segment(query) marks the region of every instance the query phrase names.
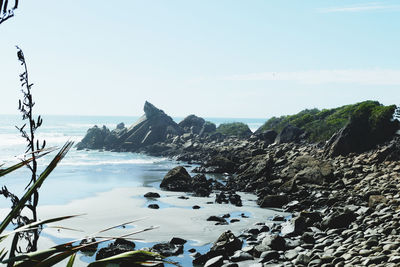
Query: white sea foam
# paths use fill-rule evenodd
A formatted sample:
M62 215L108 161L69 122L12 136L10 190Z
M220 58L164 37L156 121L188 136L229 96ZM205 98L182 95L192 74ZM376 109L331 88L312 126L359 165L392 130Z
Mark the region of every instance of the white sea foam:
M153 158L155 159L136 159L116 160L102 160L92 161L94 160L88 161L82 161L74 159L70 160L64 160L64 161L60 163L60 165L65 166L94 166L115 165L121 165L142 164L152 164L156 163L161 162L166 159L159 159Z

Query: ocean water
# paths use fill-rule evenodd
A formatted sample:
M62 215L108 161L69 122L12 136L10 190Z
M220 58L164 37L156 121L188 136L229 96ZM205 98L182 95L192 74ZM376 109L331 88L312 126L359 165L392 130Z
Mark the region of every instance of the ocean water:
M137 186L158 187L165 173L179 163L166 158L157 158L135 153L122 153L103 151L78 151L73 147L40 189L40 205L64 204L76 199L80 199L101 192L105 192L117 187L132 187ZM43 116L44 123L37 133L38 140L46 140L47 147L55 146L60 147L68 140L79 142L85 134L87 129L95 125L105 125L111 129L115 128L118 123L123 122L128 126L136 121L138 117L83 116ZM19 161L20 156L24 153L26 144L24 139L20 136L15 126L24 124L18 115L0 115L0 164L8 166ZM12 192L21 196L29 179L29 169L22 168L2 178L1 186L6 186ZM207 118L205 118L217 124L228 122L242 122L247 123L253 132L264 123L264 119ZM44 169L45 165L50 162L56 152L39 159L39 171ZM0 197L0 208L6 208L10 205L8 200ZM178 122L183 118L173 118Z

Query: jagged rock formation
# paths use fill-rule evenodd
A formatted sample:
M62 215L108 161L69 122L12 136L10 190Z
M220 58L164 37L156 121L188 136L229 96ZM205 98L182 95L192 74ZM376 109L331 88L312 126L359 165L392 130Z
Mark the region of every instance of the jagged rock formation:
M167 115L161 110L157 108L153 105L146 101L144 107L144 111L145 113L138 121L128 128L127 132L123 135L121 137L119 141L120 146L126 149L131 150L135 150L141 147L164 141L168 134L175 135L182 134L182 129L173 121L171 117Z
M135 151L142 147L165 141L168 135L179 135L183 133L182 128L172 120L172 118L150 103L146 101L144 107L145 114L135 123L127 129L123 125L119 124L116 129L110 132L105 126L101 129L96 126L88 130L87 134L77 146L78 149L82 149L86 148L91 149L99 149L104 148L109 149L120 150Z

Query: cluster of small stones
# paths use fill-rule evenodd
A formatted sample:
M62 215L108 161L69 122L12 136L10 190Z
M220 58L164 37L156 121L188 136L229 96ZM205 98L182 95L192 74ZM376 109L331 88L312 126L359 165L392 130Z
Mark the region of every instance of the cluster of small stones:
M318 197L331 200L313 210L309 209L293 213L293 219L284 222L284 218L275 218L274 224L264 223L259 223L243 232L239 237L246 245L240 249L233 251L227 255L219 255L208 260L204 266L352 266L400 266L400 166L399 161L387 161L379 162L380 154L385 149L331 159L331 163L336 171L339 178L335 183L335 188L331 188L327 185L312 188L311 199L318 203ZM297 148L288 153L289 158L303 155L302 151L309 154L309 148L303 147L301 153ZM322 154L314 153L316 157Z

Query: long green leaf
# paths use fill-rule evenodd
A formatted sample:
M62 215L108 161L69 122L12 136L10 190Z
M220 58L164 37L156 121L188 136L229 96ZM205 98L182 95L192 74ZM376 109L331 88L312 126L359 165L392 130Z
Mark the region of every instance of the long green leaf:
M76 253L75 253L72 255L71 256L66 266L67 267L72 267L74 263L76 257Z
M0 169L0 177L5 176L5 175L14 171L26 165L32 161L34 157L30 157L32 158L29 158L9 167L5 169ZM33 152L27 154L38 153L45 152L36 156L36 160L37 159L50 153L56 149L52 147L52 148L40 150ZM4 165L3 163L0 167Z
M40 175L36 182L31 186L18 203L10 212L0 225L0 234L4 231L13 218L20 212L28 200L30 199L34 192L39 189L42 184L45 180L67 153L72 146L74 142L68 141L60 150L43 172Z
M117 255L99 260L91 263L87 266L90 267L104 267L112 263L118 263L122 262L132 264L137 264L149 262L163 262L163 261L160 257L160 255L156 253L138 250L139 251L132 251L121 253Z
M34 222L23 226L14 230L15 231L8 232L0 235L0 240L4 239L3 238L15 233L27 231L32 231L30 230L36 229L40 226L50 223L68 219L84 215L82 214L78 215L75 215L65 216L48 219L41 221ZM61 228L63 227L59 227L57 228Z

